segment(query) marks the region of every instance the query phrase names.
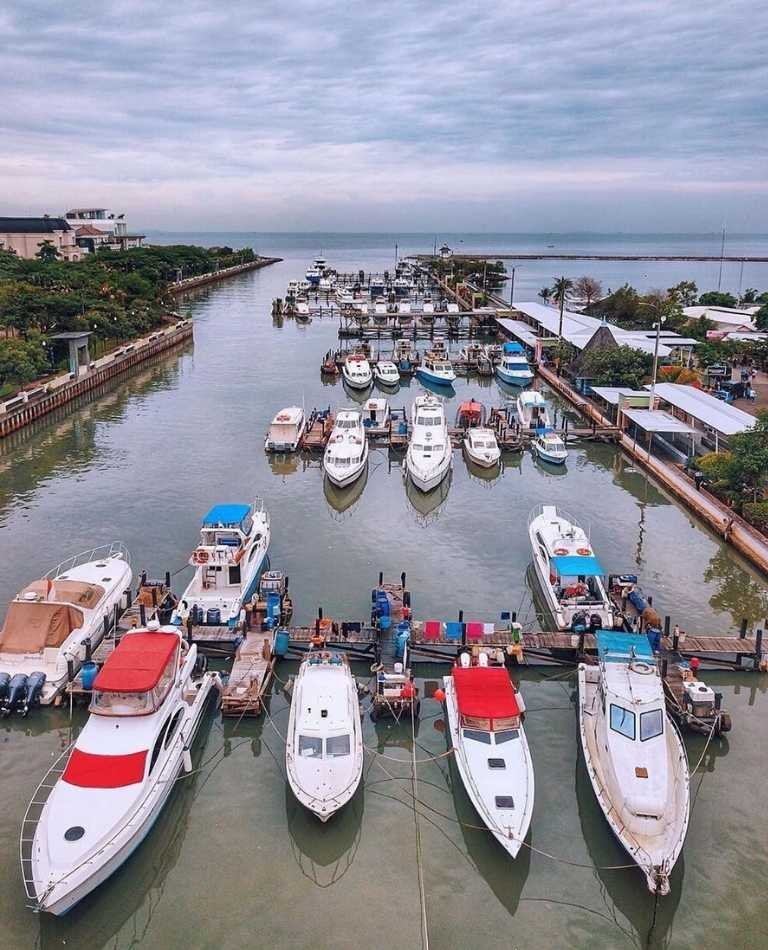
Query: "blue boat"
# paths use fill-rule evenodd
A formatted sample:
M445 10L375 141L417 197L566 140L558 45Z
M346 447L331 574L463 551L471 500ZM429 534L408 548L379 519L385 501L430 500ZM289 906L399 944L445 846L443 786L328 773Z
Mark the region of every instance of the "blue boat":
M423 382L442 387L451 387L456 378L456 374L449 359L443 354L437 353L427 353L416 371L417 377Z
M532 382L534 375L529 365L526 353L522 345L516 342L508 342L504 344L501 361L495 370L496 374L502 381L512 385L524 386Z

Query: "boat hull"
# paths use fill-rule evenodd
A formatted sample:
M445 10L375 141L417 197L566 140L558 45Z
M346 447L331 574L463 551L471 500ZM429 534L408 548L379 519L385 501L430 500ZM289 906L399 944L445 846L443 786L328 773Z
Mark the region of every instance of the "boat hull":
M450 376L437 375L420 367L416 371L417 378L432 385L446 387L452 387L456 377L454 373Z
M407 458L406 463L408 470L408 474L415 487L425 493L430 491L440 485L447 475L451 466L451 460L450 455L434 471L428 474L420 472L414 469Z
M372 376L368 376L363 380L356 378L353 379L343 368L342 371L343 379L350 388L361 390L367 389L372 384Z
M533 372L515 371L504 370L499 366L495 366L495 373L500 380L510 385L517 386L525 386L529 384L533 381L534 377Z
M361 465L355 468L339 469L332 466L325 466L325 473L330 482L338 488L344 488L350 486L361 477L367 465L367 453Z
M473 464L486 469L491 469L497 466L500 461L500 452L496 453L483 454L471 451L466 441L464 443L464 450L467 457Z
M689 823L689 776L686 753L681 737L671 718L667 714L665 733L670 774L677 774L681 763L685 763L683 781L673 787L674 801L668 802L664 817L659 822L661 830L668 829L666 836L632 835L627 831L621 816L625 808L620 789L611 794L610 782L601 764L597 732L599 669L581 664L578 671L578 693L580 738L586 766L594 792L605 818L617 839L644 874L649 891L654 894L667 895L670 889L669 877L682 849Z

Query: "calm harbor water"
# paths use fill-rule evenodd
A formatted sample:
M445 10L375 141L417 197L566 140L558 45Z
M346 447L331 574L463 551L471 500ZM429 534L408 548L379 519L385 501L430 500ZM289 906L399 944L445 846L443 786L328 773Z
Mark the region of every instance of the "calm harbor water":
M332 319L276 324L270 316L270 301L321 252L338 268L385 267L394 256L394 237L208 235L200 243L254 243L285 258L283 263L204 290L181 305L195 320L195 342L96 399L0 446L0 605L22 585L69 553L119 537L133 551L134 567L154 573L182 568L197 536L199 517L212 502L264 499L272 516L271 564L289 574L298 620L309 620L321 604L327 613L364 619L379 569L391 578L406 570L417 615L494 617L509 608L534 626L536 609L528 579L527 514L534 505L552 501L591 524L593 542L607 569L637 572L659 608L690 632L734 631L743 615L759 623L768 613L764 581L609 445L575 445L564 473L538 466L529 455L508 457L501 477L489 482L470 472L457 452L449 490L425 500L404 487L400 466L382 450L372 451L365 485L344 495L325 489L317 462L270 460L263 453L263 434L277 408L301 401L308 407L350 403L341 382L325 385L319 374L320 356L335 343L337 324ZM367 755L364 787L347 810L323 828L309 818L287 792L282 756L288 704L278 681L267 719L238 723L212 716L196 751L198 772L182 781L150 837L123 869L63 920L36 917L25 909L17 855L19 823L37 782L83 721L56 710L1 722L3 806L0 821L5 868L0 887L5 942L10 947L265 946L300 948L421 947L421 919L410 762L411 726L365 722L365 744L387 756ZM417 736L419 817L429 938L432 947L759 947L768 937L760 889L768 871L768 840L759 795L765 780L765 677L719 673L710 676L734 717L729 739L712 743L692 784L693 820L671 894L655 907L638 872L605 868L628 863L598 811L578 749L573 676L526 669L520 678L529 712L526 727L536 768L537 792L530 846L514 863L482 831L448 758L428 759L446 750L438 703L425 701ZM495 405L514 397L494 383L462 380L447 410L469 394ZM525 277L529 299L562 268L545 263ZM395 406L408 405L421 388L414 382L389 398ZM690 265L677 264L675 273L648 284L666 286L691 274ZM443 670L425 668L421 684L431 693ZM686 738L691 764L698 762L705 740ZM624 280L590 266L576 269L618 283ZM401 250L429 249L431 238L409 247L401 237ZM283 681L296 667L284 663L278 673ZM511 237L498 236L496 247L511 247ZM477 249L491 242L467 237Z

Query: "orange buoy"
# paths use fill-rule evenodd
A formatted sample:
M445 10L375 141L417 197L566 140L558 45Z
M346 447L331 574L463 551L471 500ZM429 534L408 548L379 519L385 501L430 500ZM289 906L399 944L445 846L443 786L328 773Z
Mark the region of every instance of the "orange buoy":
M439 688L434 691L433 696L434 699L439 702L443 702L445 699L445 691L441 688Z

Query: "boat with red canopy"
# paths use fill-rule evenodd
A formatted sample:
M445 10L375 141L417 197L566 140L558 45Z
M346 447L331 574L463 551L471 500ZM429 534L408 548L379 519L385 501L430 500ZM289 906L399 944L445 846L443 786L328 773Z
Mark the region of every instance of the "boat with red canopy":
M534 804L534 773L529 749L523 728L524 704L522 697L515 688L505 667L489 665L489 655L481 651L477 657L461 654L452 674L444 678L446 707L450 735L457 767L467 793L483 822L512 857L516 856L528 832Z
M212 690L220 685L218 674L203 671L194 645L187 646L176 627L160 627L155 620L145 629L124 635L94 680L89 719L76 741L55 764L36 791L21 827L21 863L26 892L36 910L62 915L111 875L144 840L167 800L182 769L191 771L190 749Z

